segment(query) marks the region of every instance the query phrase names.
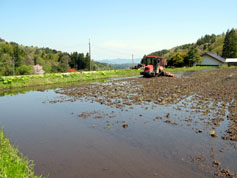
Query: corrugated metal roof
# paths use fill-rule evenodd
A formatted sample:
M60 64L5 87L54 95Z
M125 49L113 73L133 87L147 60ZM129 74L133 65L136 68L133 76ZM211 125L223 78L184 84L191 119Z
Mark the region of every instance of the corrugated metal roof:
M227 57L226 62L237 62L237 58L228 58Z
M207 55L219 61L224 63L226 60L220 56L218 56L218 55L214 53L207 52L202 55L200 56L204 56Z

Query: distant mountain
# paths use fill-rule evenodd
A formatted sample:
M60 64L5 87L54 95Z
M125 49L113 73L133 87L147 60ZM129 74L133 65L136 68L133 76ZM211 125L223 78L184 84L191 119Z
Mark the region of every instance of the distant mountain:
M123 59L117 58L119 59L110 59L98 60L98 62L110 64L132 64L132 59ZM137 58L133 60L133 63L136 64L140 63L141 59L142 58Z
M108 64L111 66L115 69L127 69L136 65L138 64L136 63L137 64L133 63L135 64L129 63L125 63L121 64Z

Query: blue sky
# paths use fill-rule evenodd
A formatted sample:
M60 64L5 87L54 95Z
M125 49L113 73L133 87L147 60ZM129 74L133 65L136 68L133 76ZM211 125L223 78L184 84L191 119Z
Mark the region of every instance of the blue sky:
M131 58L132 54L137 58L154 51L171 48L178 45L195 42L197 39L206 34L220 34L231 28L237 28L237 0L231 0L156 0L57 0L42 0L38 1L28 0L0 0L0 38L10 41L29 46L48 47L63 51L70 52L76 51L81 52L88 52L88 40L91 39L92 53L92 58L96 60L104 59L123 58Z

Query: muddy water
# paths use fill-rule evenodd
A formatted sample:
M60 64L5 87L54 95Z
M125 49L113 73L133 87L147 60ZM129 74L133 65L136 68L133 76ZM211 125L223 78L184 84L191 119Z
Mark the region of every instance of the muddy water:
M136 105L126 106L123 109L115 108L84 99L73 101L66 101L68 97L58 94L53 90L48 90L43 92L33 91L13 96L6 96L0 97L0 103L1 113L0 124L5 130L6 134L14 144L25 155L32 159L36 165L35 170L37 174L49 175L50 178L84 178L105 177L103 178L139 177L143 178L148 177L212 177L215 170L210 163L214 160L218 160L226 168L236 171L237 160L236 151L228 141L223 141L220 137L214 138L210 137L208 125L201 123L184 121L186 117L198 118L198 114L191 114L184 109L178 110L173 105L165 106L155 105L148 102L138 106ZM223 134L225 127L218 128L218 134ZM200 129L204 132L196 134L195 129ZM63 100L63 102L50 103L55 100ZM170 118L172 118L172 122L164 122ZM219 149L224 149L224 152L220 152Z

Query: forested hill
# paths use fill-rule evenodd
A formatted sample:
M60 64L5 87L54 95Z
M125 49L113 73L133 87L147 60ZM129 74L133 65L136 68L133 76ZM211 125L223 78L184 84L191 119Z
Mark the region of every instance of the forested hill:
M26 46L20 45L14 42L7 42L0 38L0 76L2 75L6 76L15 74L19 75L24 74L34 74L33 65L39 64L43 66L43 70L47 73L58 72L63 72L70 68L73 68L79 70L89 70L90 66L89 57L88 53L86 54L76 52L70 53L63 52L48 48L41 48L30 46ZM110 65L93 61L92 64L92 70L101 70L110 69L111 67Z
M216 53L216 54L225 58L230 57L236 58L237 56L237 29L232 29L227 31L227 32L220 35L216 35L214 34L210 35L206 35L197 40L196 43L185 44L180 46L178 46L168 50L166 49L154 52L148 55L162 56L168 59L168 62L170 65L179 66L189 65L187 63L188 63L192 66L193 62L201 61L200 60L199 56L205 52L209 52ZM197 60L190 63L190 58L196 58ZM185 64L185 60L188 62L186 63Z

